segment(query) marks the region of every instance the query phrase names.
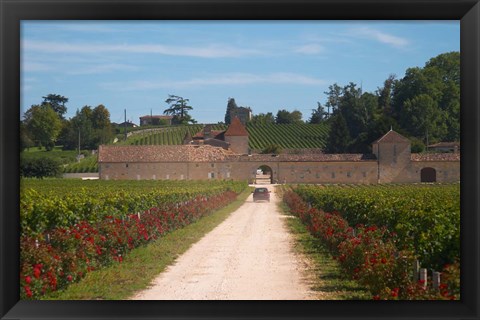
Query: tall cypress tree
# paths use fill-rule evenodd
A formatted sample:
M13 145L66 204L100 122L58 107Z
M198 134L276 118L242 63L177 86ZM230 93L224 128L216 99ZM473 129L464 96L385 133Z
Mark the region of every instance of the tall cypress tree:
M228 100L226 112L225 117L225 124L227 124L227 125L231 124L231 120L232 120L230 115L231 111L236 110L234 109L238 108L238 107L234 99L235 98L229 98Z

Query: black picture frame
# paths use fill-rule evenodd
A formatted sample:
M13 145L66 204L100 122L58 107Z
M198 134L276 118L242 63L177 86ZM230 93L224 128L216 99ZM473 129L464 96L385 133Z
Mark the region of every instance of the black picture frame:
M138 0L95 1L91 0L0 0L1 43L0 174L0 315L2 319L123 319L212 318L234 318L238 319L279 318L369 319L373 318L414 319L480 319L479 303L480 299L479 204L480 130L480 5L478 0L326 0L256 0ZM462 297L461 301L233 301L181 301L173 302L135 301L19 301L19 175L20 63L20 20L131 20L183 19L207 20L460 20L461 26L461 208L461 225Z

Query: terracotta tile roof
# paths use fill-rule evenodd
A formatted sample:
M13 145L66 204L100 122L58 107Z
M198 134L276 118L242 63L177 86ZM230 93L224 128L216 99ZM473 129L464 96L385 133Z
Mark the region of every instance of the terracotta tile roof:
M412 154L411 155L411 161L460 161L460 153L430 153L420 154L414 153Z
M238 161L256 161L269 162L276 161L287 162L291 161L298 162L346 162L373 161L377 160L375 154L281 154L277 155L263 154L255 154L250 156L246 155L229 156L229 159L234 159Z
M229 155L234 155L231 151L208 145L197 146L193 145L165 145L133 146L124 146L102 145L99 148L98 163L113 162L204 162L223 161L227 159Z
M385 135L373 142L373 144L381 142L384 143L406 143L404 142L410 143L410 140L401 135L395 131L391 130L390 131L385 134Z
M221 130L211 130L211 134L214 139L222 140L224 139L223 135L225 131ZM193 136L193 139L203 139L204 137L204 130L200 131Z
M444 147L451 148L456 147L460 147L460 143L458 142L441 142L427 146L430 148L441 147L439 148Z
M232 121L230 125L226 131L224 135L227 136L248 136L248 132L247 131L238 118L239 117L235 117Z

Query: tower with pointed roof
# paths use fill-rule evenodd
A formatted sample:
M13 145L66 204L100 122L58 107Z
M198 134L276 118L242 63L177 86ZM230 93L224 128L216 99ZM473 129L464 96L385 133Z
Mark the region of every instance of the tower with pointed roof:
M249 154L249 136L247 131L238 118L239 117L235 117L230 125L224 134L225 140L226 142L230 143L230 148L234 153L239 154Z
M400 182L407 181L409 177L405 174L405 170L408 169L411 164L411 145L410 140L390 128L390 131L372 143L372 150L376 157L378 162L378 183Z

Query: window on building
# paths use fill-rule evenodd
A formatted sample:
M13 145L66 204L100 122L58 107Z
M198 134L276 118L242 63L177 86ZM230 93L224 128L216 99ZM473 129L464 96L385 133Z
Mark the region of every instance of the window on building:
M335 172L332 172L331 174L331 178L335 178Z
M125 167L128 168L129 166L128 162L126 165L125 163Z
M214 168L215 166L214 162L213 164L212 162L211 167Z
M347 172L347 177L351 177L351 172Z
M215 173L213 172L209 172L208 174L208 178L211 179L213 179L215 177Z
M367 175L367 173L366 172L362 172L363 177L365 178Z

